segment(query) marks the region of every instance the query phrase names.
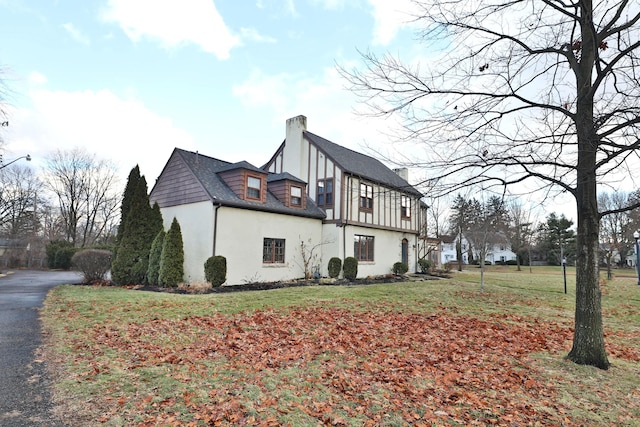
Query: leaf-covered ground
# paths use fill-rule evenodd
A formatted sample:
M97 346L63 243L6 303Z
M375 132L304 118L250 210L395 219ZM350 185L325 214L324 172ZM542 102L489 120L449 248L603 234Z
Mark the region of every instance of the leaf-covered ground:
M249 314L200 316L176 320L155 320L129 324L119 329L95 325L92 340L118 354L107 363L89 360L91 368L78 381L96 381L108 370L119 369L139 378L166 375L176 382L174 392L147 390L140 394L124 393L100 419L105 422L117 415L141 426L172 425L403 425L498 425L513 426L536 425L581 425L571 420L568 409L557 403L556 388L552 381L541 382L529 356L537 352L567 352L572 332L565 326L507 315L488 320L452 315L445 310L430 315L366 310L350 310L332 307L258 311ZM193 389L188 385L194 379L206 378L206 387ZM96 349L86 354L99 355L103 350Z

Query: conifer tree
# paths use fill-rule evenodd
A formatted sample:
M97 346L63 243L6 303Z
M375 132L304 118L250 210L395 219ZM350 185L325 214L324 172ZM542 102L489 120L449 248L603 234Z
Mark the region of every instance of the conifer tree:
M159 208L150 206L145 176L141 176L136 187L131 199L131 204L125 222L124 229L116 256L112 265L112 277L115 282L120 285L145 283L149 262L149 254L153 240L162 228L162 219Z
M127 181L123 195L120 212L120 221L118 227L113 253L113 260L116 257L118 248L122 239L126 225L126 220L130 210L135 190L137 187L141 177L139 167L137 164L130 172Z
M175 216L170 228L165 237L160 262L159 283L163 286L175 287L183 280L184 272L184 253L182 236L180 226Z
M166 232L162 229L157 235L154 240L151 247L149 258L149 267L147 275L147 280L150 285L159 285L159 280L160 260L162 252L164 240L165 240Z

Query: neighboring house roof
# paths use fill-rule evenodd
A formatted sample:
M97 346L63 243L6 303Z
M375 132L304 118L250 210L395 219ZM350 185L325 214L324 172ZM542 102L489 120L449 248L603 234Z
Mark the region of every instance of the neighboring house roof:
M406 181L378 160L374 158L354 151L336 144L310 132L304 130L304 136L326 154L336 164L345 172L353 175L361 177L406 193L422 197L422 194Z
M448 235L441 235L440 238L441 239L443 243L453 243L455 240L456 236Z
M241 168L267 175L267 181L269 181L269 174L247 162L231 163L196 153L176 148L165 168L165 171L175 155L181 159L205 192L210 200L215 203L224 206L248 209L323 219L325 215L323 211L317 207L313 201L308 197L305 209L287 207L280 201L267 189L266 203L256 202L239 198L236 194L224 181L219 175L219 173ZM164 169L152 192L152 196L157 187L171 183L163 182ZM304 182L288 174L293 181Z

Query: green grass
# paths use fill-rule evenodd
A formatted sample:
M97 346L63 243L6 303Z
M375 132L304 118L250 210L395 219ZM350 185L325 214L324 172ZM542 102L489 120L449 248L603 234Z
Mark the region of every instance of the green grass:
M244 424L285 425L463 425L476 418L481 425L492 422L507 424L518 404L542 425L639 425L640 413L640 288L634 275L622 270L610 281L602 281L604 325L612 369L603 371L563 361L571 341L520 356L517 345L497 353L474 354L468 349L481 335L448 332L446 328L436 334L439 348L428 349L396 339L404 326L393 322L413 322L411 328L419 328L421 324L464 321L471 327L495 328L509 342L512 333L549 327L570 337L575 303L575 269L567 268L567 295L560 267L536 267L517 272L514 267L489 267L485 273L484 291L480 291L478 268L454 273L452 279L359 286L315 286L223 294L185 295L141 292L109 287L60 286L49 294L42 311L44 327L48 335L46 356L55 373L55 399L67 425L230 425ZM375 344L367 353L357 351L374 340ZM492 375L509 375L502 381L492 382ZM515 378L508 392L499 387ZM402 366L393 365L398 360L407 360ZM493 389L485 384L499 384Z

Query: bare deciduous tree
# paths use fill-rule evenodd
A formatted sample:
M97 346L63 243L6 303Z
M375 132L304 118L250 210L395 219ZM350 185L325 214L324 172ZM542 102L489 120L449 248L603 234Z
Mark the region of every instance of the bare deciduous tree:
M68 151L58 150L47 158L46 177L46 186L54 195L57 200L64 226L66 239L78 247L83 247L91 245L113 231L118 213L118 180L115 168L109 161L99 160L93 155L82 149L76 148Z
M435 0L413 2L418 11L414 22L422 24L422 40L431 43L433 57L419 64L408 64L396 57L364 53L366 68L362 70L340 70L376 116L400 115L408 139L427 142L433 149L429 158L414 161L413 165L427 167L445 192L479 184L485 188L528 184L529 188L547 190L555 188L572 195L576 200L578 245L576 277L577 288L573 347L567 357L574 362L608 369L609 363L605 349L602 321L601 294L598 279L598 242L600 218L609 212L598 211L597 188L608 180L619 178L618 171L630 172L629 161L636 158L640 143L640 57L640 8L634 0L578 0L570 2L559 0Z
M618 255L620 258L629 248L629 239L632 233L629 232L630 228L631 217L625 209L629 204L629 194L625 192L614 192L612 193L601 193L598 197L598 203L601 209L605 209L612 212L612 213L602 218L600 230L600 239L603 250L604 261L607 267L607 278L611 280L612 274L611 269L612 265L615 261L613 256Z
M39 204L38 194L42 192L42 184L30 167L18 165L12 165L0 171L0 232L3 236L15 239L28 237L38 232L38 213L36 209Z

